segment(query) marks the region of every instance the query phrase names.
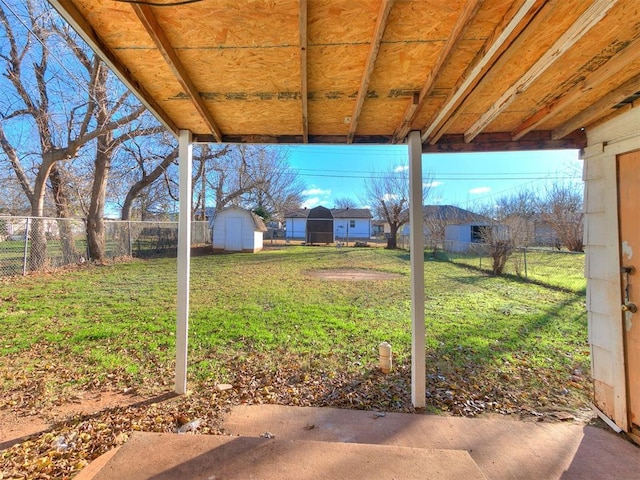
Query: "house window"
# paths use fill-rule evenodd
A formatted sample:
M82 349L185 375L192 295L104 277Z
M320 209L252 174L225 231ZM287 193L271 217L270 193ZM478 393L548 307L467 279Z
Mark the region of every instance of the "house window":
M349 227L351 228L355 228L356 224L355 220L350 220L349 223Z
M489 236L491 236L491 228L493 227L487 226L483 226L473 225L471 228L471 243L481 243L486 242Z

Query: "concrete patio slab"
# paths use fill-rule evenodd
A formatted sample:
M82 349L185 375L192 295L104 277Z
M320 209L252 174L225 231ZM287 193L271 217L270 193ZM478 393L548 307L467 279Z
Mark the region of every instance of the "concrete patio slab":
M480 479L485 478L466 451L448 451L391 446L333 443L245 437L164 434L136 432L106 464L93 479L98 480L121 480L163 479L198 480L221 479L230 480L253 479L271 480L388 479L455 480L460 479Z
M478 418L467 418L412 414L389 413L379 416L369 411L358 411L327 408L302 408L273 405L235 407L225 419L224 428L233 435L256 436L269 431L277 439L378 444L427 449L467 450L487 479L495 480L539 480L640 479L640 449L621 436L606 429L574 423L524 422L502 417Z

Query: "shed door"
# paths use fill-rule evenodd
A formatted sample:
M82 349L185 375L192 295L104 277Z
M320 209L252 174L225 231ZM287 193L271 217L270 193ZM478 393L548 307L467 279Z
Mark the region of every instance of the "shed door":
M640 311L634 313L635 306L640 307L640 151L618 155L618 199L621 271L622 302L624 328L625 352L627 379L629 421L635 433L640 433ZM635 271L624 272L630 267L635 267Z
M236 217L230 217L226 218L225 227L226 232L225 239L225 251L242 251L242 218Z

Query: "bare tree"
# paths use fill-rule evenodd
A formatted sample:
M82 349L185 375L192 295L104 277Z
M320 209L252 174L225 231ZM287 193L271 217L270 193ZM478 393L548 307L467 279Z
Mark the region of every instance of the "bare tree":
M97 144L95 162L93 200L88 212L95 218L100 217L105 205L99 198L103 195L108 169L106 155L110 154L114 132L138 117L145 110L140 104L126 111L124 98L128 98L128 93L109 108L105 108L107 72L105 68L62 20L48 6L37 0L27 0L19 7L16 3L12 8L0 9L0 26L6 39L0 48L0 59L4 64L3 98L0 107L0 144L31 207L31 215L38 217L44 214L47 185L50 185L58 217L69 216L70 196L60 163L86 160L89 145ZM46 257L46 240L40 222L33 222L32 239L37 248L32 248L32 265L39 269ZM65 255L72 257L77 255L71 232L62 232ZM14 15L19 8L19 15L24 15L26 28L20 29L21 22L10 21L8 15ZM20 135L26 126L33 130L33 135ZM89 227L88 235L97 232Z
M556 234L561 245L565 246L569 251L580 252L584 251L583 238L583 222L584 218L583 203L583 189L581 184L571 183L556 183L549 188L544 196L540 201L538 209L542 218L546 221Z
M535 242L535 228L539 199L534 191L523 189L511 195L507 195L499 198L496 202L495 209L495 216L498 220L500 224L508 229L510 240L515 247L525 247L530 245Z
M366 202L371 205L374 211L374 215L388 223L390 230L387 240L387 249L397 249L397 234L401 227L409 222L409 176L408 169L402 167L398 168L389 167L386 172L376 173L365 182ZM420 208L422 208L429 192L429 188L422 187L422 200ZM432 183L426 180L422 185Z
M508 228L498 222L493 222L487 225L483 225L478 228L482 244L491 258L492 262L492 273L495 275L503 275L507 262L511 256L514 250L514 242L510 236Z
M283 219L285 212L299 207L302 202L302 192L305 187L298 177L296 171L291 168L288 162L288 152L281 148L276 149L269 146L260 147L251 166L249 175L255 180L255 187L247 192L243 199L243 205L257 213L264 219L276 218Z
M120 152L120 156L124 157L123 164L129 165L129 168L123 168L121 174L115 183L122 189L126 191L121 207L121 220L131 220L135 201L137 200L139 204L140 219L144 220L157 203L165 206L165 201L169 197L163 183L158 181L165 175L170 175L169 170L176 162L178 155L177 147L165 141L154 142L151 146L137 138L124 145Z
M356 208L357 204L355 200L351 198L347 197L341 197L334 200L334 208L339 209L343 209Z

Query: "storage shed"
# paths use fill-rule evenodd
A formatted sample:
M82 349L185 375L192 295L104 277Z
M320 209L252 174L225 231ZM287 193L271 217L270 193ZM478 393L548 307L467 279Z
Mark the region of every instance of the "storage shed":
M307 218L306 229L306 243L310 244L319 243L323 243L327 244L334 242L334 236L333 232L334 226L334 218L330 210L325 207L319 206L310 210Z
M213 252L250 252L254 253L263 249L263 235L267 230L265 225L262 219L252 212L238 207L233 206L224 209L216 213L213 219L212 225L213 231Z

